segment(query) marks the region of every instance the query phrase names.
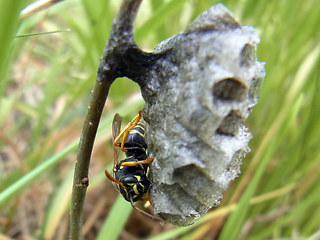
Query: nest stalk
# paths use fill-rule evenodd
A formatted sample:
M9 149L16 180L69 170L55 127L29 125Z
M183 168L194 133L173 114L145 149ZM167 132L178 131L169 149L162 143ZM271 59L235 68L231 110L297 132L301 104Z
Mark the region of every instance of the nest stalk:
M74 175L71 208L70 230L71 238L73 240L78 240L83 239L82 231L83 219L83 208L86 191L89 184L88 173L92 150L96 134L105 102L107 98L110 87L114 80L118 77L125 76L122 70L124 65L123 60L125 55L133 48L137 49L136 45L133 38L133 22L141 2L141 0L123 0L120 9L116 18L114 19L110 35L100 61L98 73L83 127L80 140Z

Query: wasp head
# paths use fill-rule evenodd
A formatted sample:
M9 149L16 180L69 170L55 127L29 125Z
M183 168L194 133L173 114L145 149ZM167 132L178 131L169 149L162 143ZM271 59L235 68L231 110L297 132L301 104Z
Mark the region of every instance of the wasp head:
M118 180L126 187L124 189L120 184L119 187L120 192L125 199L126 200L130 202L135 202L143 198L146 193L147 195L150 185L150 181L145 177L147 176L133 175L127 175Z

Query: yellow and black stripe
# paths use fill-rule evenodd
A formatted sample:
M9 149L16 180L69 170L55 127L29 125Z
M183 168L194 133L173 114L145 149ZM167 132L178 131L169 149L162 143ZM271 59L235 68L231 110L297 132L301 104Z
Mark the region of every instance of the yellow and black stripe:
M135 155L136 154L140 154L146 151L147 147L147 145L145 141L145 122L142 120L140 120L138 124L132 129L129 132L126 140L124 144L124 149L128 150L127 151L126 155L129 156Z

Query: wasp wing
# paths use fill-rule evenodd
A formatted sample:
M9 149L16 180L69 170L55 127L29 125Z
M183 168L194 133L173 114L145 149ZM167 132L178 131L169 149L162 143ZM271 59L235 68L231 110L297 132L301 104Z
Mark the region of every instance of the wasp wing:
M118 155L119 149L116 145L115 140L119 134L120 133L122 118L118 113L116 113L113 120L112 127L113 146L114 156L114 166L118 164Z

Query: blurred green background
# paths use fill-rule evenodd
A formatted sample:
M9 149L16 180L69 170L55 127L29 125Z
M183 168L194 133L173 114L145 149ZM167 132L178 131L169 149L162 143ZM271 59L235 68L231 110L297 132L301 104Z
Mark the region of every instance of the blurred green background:
M112 85L96 140L90 168L90 181L85 204L84 232L86 239L304 239L320 239L320 147L320 113L320 81L320 0L283 0L277 1L229 0L222 1L234 14L241 24L254 26L261 39L257 51L258 59L266 63L266 76L261 92L261 97L246 123L254 136L250 143L251 153L243 160L242 173L230 186L225 194L221 205L189 227L177 228L171 225L159 225L132 211L131 206L120 197L110 182L105 179L103 171L112 167L111 123L114 113L119 112L128 122L144 105L137 85L128 79L119 79ZM19 11L32 1L22 0L0 0L0 220L0 239L68 239L69 217L72 177L79 136L102 52L114 17L120 4L120 0L72 0L64 1L22 20L19 19ZM183 30L199 14L219 1L207 0L144 0L135 22L135 35L138 45L147 50L151 50L161 41Z

